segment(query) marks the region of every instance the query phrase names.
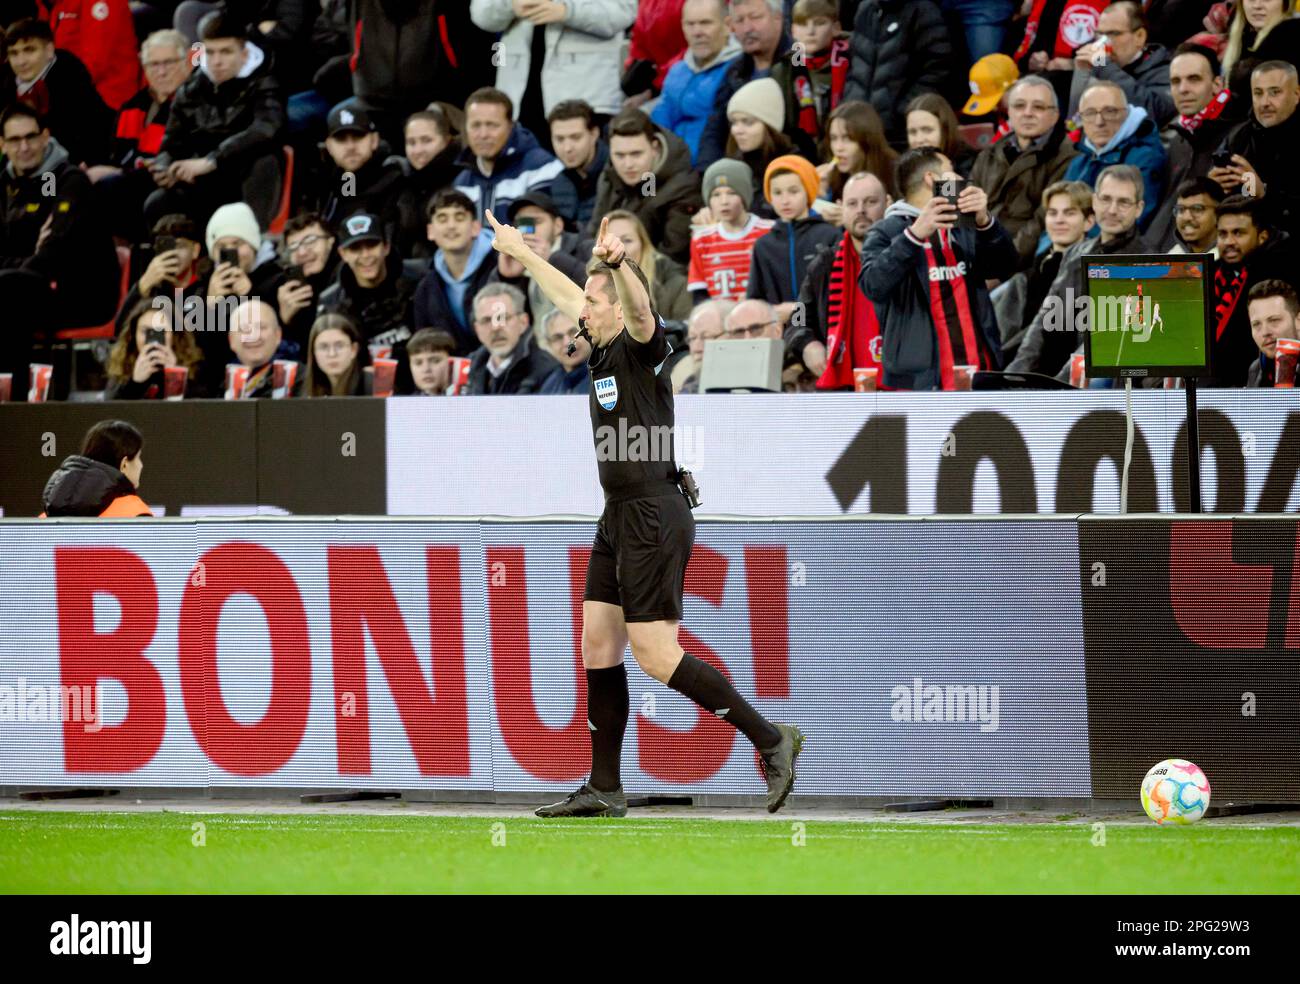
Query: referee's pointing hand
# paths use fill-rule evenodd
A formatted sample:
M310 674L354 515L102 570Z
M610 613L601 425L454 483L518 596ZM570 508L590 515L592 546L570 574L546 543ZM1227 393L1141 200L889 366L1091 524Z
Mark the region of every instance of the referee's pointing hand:
M621 239L608 232L609 217L605 216L602 220L597 238L592 253L594 257L614 266L620 265L625 256L625 246Z
M515 227L501 223L495 218L490 210L485 210L485 215L494 232L494 237L492 243L493 248L507 255L517 257L528 250L521 234Z

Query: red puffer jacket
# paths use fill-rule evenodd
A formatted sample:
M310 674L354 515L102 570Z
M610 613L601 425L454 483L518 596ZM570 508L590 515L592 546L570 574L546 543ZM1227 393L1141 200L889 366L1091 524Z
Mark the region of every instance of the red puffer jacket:
M655 63L658 69L654 82L655 92L661 91L668 68L685 53L686 46L681 23L681 15L685 0L640 0L637 16L633 26L626 66L639 59L646 59Z
M140 89L143 81L129 0L42 0L53 32L56 48L73 51L87 67L102 99L114 110L118 109Z

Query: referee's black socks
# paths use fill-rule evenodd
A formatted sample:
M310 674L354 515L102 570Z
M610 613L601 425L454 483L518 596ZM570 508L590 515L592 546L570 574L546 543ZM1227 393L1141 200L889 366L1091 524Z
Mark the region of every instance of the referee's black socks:
M620 760L621 750L629 713L629 694L625 665L621 662L614 667L586 670L588 719L592 750L592 765L590 785L603 792L613 792L621 787Z
M710 665L686 652L669 680L668 685L737 728L761 751L768 751L776 747L781 739L780 732L745 700L723 674Z

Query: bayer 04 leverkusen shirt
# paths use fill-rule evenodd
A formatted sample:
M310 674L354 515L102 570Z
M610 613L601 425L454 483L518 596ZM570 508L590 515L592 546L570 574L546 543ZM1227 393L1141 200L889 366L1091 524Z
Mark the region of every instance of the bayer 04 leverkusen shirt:
M625 329L604 346L594 349L587 363L591 382L589 404L600 481L606 496L629 492L660 482L675 482L676 466L673 440L674 402L669 373L663 371L671 348L665 336L663 321L659 319L652 339L640 343Z

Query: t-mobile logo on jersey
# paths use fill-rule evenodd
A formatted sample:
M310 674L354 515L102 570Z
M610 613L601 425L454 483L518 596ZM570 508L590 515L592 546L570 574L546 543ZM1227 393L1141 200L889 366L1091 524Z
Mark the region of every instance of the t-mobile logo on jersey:
M739 289L738 278L735 270L727 268L721 268L712 273L713 287L710 293L716 297L729 295Z

